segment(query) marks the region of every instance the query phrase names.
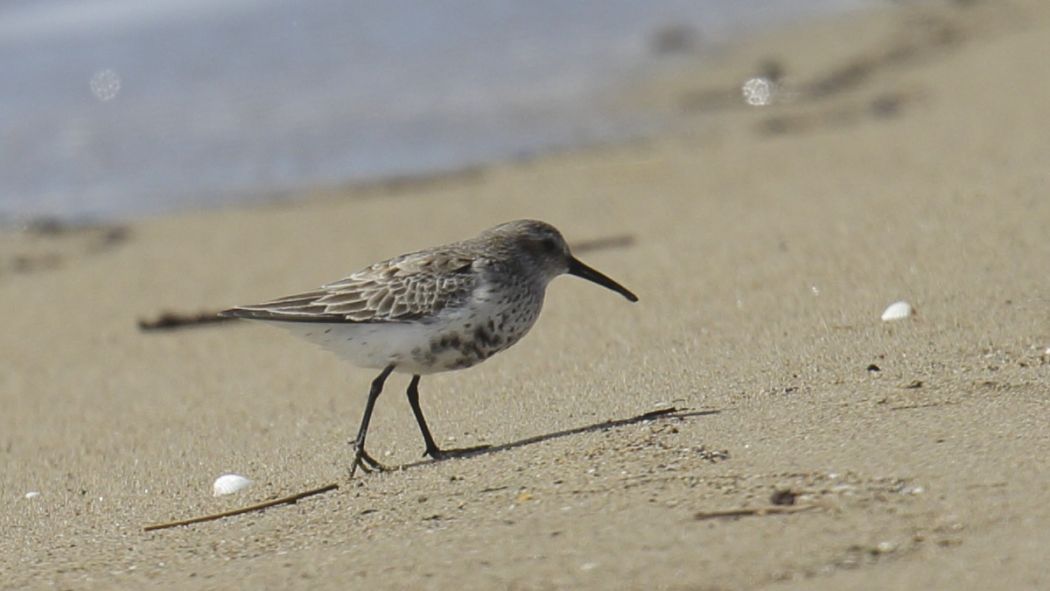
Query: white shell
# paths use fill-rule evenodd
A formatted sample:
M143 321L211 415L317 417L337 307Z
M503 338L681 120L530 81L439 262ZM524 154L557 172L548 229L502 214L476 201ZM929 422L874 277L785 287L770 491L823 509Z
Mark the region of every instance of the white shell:
M42 494L38 491L30 491L24 494L26 499L32 499L40 496Z
M768 78L762 77L749 78L741 85L741 93L746 103L751 106L768 106L772 103L778 89L776 83Z
M219 496L232 494L240 491L250 486L253 481L243 476L236 474L225 474L216 479L213 485L213 496Z
M907 301L897 301L888 306L882 314L880 319L883 321L892 321L907 318L913 314L913 308Z

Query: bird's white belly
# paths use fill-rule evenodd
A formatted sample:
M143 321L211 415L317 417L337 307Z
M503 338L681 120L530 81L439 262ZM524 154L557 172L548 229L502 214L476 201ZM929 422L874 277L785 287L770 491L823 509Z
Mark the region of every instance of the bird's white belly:
M514 344L528 331L538 315L538 309L525 312L519 307L513 308L484 304L461 309L454 314L445 315L430 322L345 323L295 322L262 322L281 327L296 335L335 353L358 367L381 369L393 365L398 373L427 374L469 367Z
M382 369L394 363L399 371L409 371L405 362L415 348L428 347L433 331L427 325L416 323L330 323L266 322L285 329L291 333L334 353L358 367Z

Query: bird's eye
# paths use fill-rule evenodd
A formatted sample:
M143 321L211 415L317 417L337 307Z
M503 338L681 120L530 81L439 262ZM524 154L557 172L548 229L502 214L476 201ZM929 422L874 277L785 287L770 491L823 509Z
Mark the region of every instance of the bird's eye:
M555 241L551 238L545 238L541 243L544 250L548 252L555 252L557 249L557 245Z

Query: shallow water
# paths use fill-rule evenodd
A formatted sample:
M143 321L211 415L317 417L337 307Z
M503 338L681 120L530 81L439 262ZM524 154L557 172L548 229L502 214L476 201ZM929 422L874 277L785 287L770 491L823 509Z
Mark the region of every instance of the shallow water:
M207 1L201 0L17 0L0 6L0 220L49 215L72 219L128 217L258 199L300 188L452 169L546 149L592 143L650 130L656 122L642 113L615 112L601 101L604 92L663 59L652 45L657 32L673 27L692 32L683 42L716 43L763 26L825 12L857 8L873 0L578 0L460 0L441 2L422 0Z

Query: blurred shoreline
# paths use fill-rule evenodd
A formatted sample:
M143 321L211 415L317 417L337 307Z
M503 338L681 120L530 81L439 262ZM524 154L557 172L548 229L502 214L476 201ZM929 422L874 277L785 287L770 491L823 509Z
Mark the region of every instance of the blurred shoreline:
M319 188L413 179L535 155L653 135L670 124L667 119L640 106L624 109L620 96L633 81L678 60L700 60L727 42L744 40L764 30L871 5L864 0L634 2L624 0L575 3L571 9L561 3L463 0L447 11L416 0L385 4L325 0L304 5L281 3L165 3L147 8L117 0L91 12L81 3L53 0L0 8L0 65L9 80L0 125L8 149L0 162L0 221L19 223L37 217L105 221L287 198Z

